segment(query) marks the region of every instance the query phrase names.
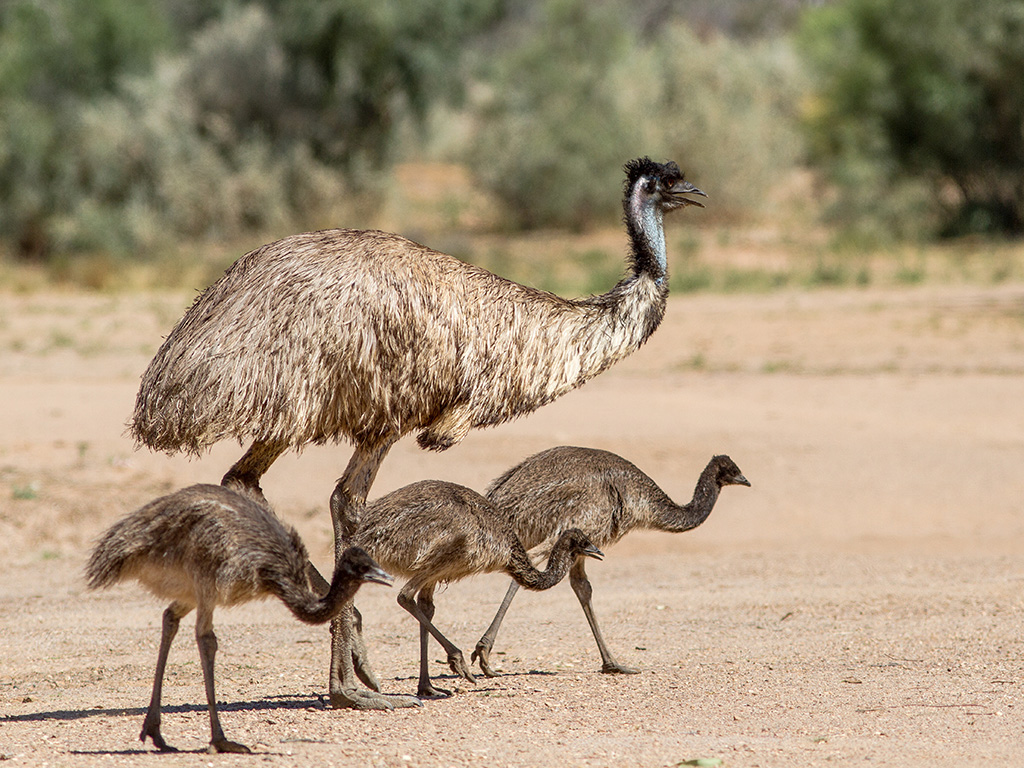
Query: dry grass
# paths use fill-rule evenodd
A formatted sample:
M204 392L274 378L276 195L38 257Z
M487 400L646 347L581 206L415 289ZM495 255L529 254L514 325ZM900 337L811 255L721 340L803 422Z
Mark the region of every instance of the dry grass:
M789 184L780 185L777 219L759 222L726 221L716 215L713 199L705 211L689 210L666 221L673 292L768 292L784 288L937 285L993 285L1024 280L1024 242L971 239L929 244L897 243L867 250L814 223L818 194L811 179L797 173ZM525 284L571 296L604 292L623 271L627 236L616 222L585 232L547 231L521 232L505 231L497 204L478 188L462 166L444 163L408 163L395 168L394 181L376 215L320 223L322 227L341 226L376 228L392 231ZM28 293L55 288L119 293L150 289L198 290L212 283L234 260L252 248L292 233L269 231L233 243L169 246L162 252L124 261L105 254L82 255L45 264L22 264L0 254L0 284L7 293Z

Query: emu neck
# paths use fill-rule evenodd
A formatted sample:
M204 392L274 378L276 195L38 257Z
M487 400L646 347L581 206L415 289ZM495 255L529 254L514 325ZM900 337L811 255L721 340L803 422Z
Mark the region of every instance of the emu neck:
M303 622L314 624L322 624L335 616L343 603L352 599L362 582L340 569L336 569L329 591L322 598L318 598L308 589L302 590L292 585L281 598L296 617Z
M627 228L631 241L633 268L635 274L649 274L659 286L667 283L667 250L665 241L662 210L647 199L642 198L637 187L626 200L625 211Z
M710 514L719 496L720 488L711 476L705 472L699 479L691 501L682 505L676 504L666 497L666 505L659 511L654 528L668 532L682 532L690 530L702 524Z
M609 292L578 302L597 314L593 322L583 324L578 330L575 342L579 349L588 351L580 361L579 383L593 377L638 349L660 325L665 313L668 291L666 282L659 283L650 273L638 272L623 279Z
M534 590L545 590L558 584L565 576L575 558L564 545L560 548L557 544L548 557L547 567L544 571L540 571L533 566L526 551L517 540L511 554L506 570L516 583L527 589Z

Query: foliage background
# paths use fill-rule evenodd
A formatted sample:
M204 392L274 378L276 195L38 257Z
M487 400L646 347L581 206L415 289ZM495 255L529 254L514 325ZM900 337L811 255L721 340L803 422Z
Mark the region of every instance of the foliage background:
M1013 0L833 0L693 0L454 0L8 0L0 6L0 256L56 264L98 255L142 262L183 246L252 243L307 227L373 224L396 184L395 163L442 161L467 169L474 197L488 202L490 213L472 225L498 231L564 227L577 232L613 223L619 215L621 164L639 154L675 159L712 198L709 221L743 223L791 221L793 227L825 227L873 244L972 233L1020 235L1024 224L1024 8ZM781 206L800 209L795 221Z

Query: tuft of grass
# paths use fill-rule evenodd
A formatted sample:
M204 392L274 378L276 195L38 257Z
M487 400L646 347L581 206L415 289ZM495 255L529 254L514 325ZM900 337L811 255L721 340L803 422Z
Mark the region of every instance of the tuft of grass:
M15 500L35 500L38 496L38 488L35 482L21 485L16 484L12 488L12 498Z
M697 352L687 359L677 364L677 369L683 371L703 371L707 369L708 363L706 356L701 352Z
M618 282L622 275L622 264L621 257L617 254L611 254L601 248L591 248L575 256L573 260L584 268L583 284L581 293L592 295L606 291Z
M685 293L694 293L708 290L714 284L714 278L711 268L703 264L687 264L682 268L670 273L669 283L671 291Z
M1007 258L1001 258L992 265L989 279L994 284L1001 284L1006 282L1014 275L1014 266L1012 261Z
M806 280L807 285L813 287L827 286L832 287L838 287L849 283L849 271L844 263L837 259L831 259L819 258L812 269Z
M761 367L761 371L766 374L781 373L793 373L799 371L799 366L788 360L768 360L763 363Z
M926 277L926 269L923 260L915 264L899 263L894 274L894 280L901 285L917 285L923 283Z
M69 349L75 347L75 340L73 336L61 330L53 330L50 335L49 349Z
M785 287L791 281L791 275L785 271L758 269L744 269L730 268L723 272L721 278L721 289L726 292L765 292Z

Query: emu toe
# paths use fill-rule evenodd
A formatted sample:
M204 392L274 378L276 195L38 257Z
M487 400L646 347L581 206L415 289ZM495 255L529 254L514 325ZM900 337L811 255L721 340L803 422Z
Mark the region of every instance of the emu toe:
M161 752L176 752L180 750L166 743L160 731L159 721L152 723L147 715L139 738L143 743L148 736L152 741L154 746Z
M335 709L380 710L392 710L396 708L408 708L422 705L416 697L403 695L377 693L373 691L354 689L346 689L339 691L331 691L329 695L331 706Z
M242 744L225 739L212 741L206 751L211 754L225 753L251 754L253 750Z
M452 692L446 689L438 688L429 683L425 686L421 685L418 689L417 694L418 699L433 700L444 699L452 696Z
M483 644L478 643L475 649L471 655L471 663L475 662L479 662L481 672L487 677L491 678L499 676L497 672L490 666L489 661L490 648Z
M448 655L448 663L453 673L464 678L468 681L475 684L477 682L465 660L461 650Z

